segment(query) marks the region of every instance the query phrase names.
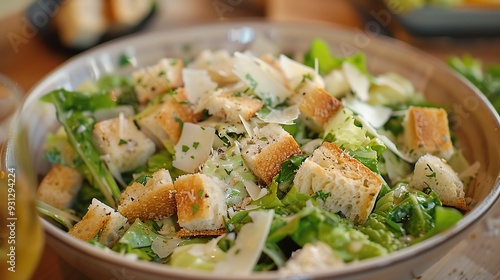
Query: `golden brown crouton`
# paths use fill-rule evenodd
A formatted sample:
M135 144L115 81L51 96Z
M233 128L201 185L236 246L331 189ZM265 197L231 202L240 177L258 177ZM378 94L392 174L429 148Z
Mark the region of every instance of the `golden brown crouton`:
M176 88L182 86L182 75L183 61L180 59L174 59L162 58L157 64L140 69L131 74L134 82L134 87L137 93L138 99L140 103L145 103L153 99L160 94Z
M360 162L350 156L334 144L325 141L321 146L314 151L312 155L301 164L294 179L294 183L299 192L307 194L315 197L321 207L326 210L335 213L340 212L350 220L357 224L362 224L371 212L373 208L382 185L381 178Z
M453 148L450 135L447 113L443 108L430 108L411 106L408 110L404 123L405 134L404 135L407 148L410 155L416 159L421 156L427 154L431 154L439 156L447 160L450 158L453 153Z
M223 228L215 230L192 231L185 228L181 228L177 233L176 236L179 238L190 237L209 236L219 236L225 233L227 233L226 232L225 228Z
M83 178L79 172L69 167L57 164L54 164L41 182L37 190L37 199L47 203L57 208L62 209L69 208L74 200L82 184Z
M82 219L69 230L69 234L84 241L92 240L101 230L98 240L101 243L111 248L127 229L128 229L129 225L126 218L124 217L117 211L94 198L85 215Z
M298 105L301 113L313 128L321 129L328 121L342 106L342 104L339 100L332 96L321 87L311 81L306 79L298 91L299 92L292 97L292 101Z
M262 108L263 104L262 100L243 95L237 95L229 91L217 91L212 94L206 96L207 100L203 103L210 114L219 117L229 123L241 123L240 114L247 122L258 111Z
M299 146L293 137L280 126L277 124L269 124L263 127L255 129L253 137L245 139L242 143L242 156L249 169L258 177L268 184L272 182L272 180L279 172L281 168L281 164L292 156L298 154L302 153Z
M204 174L196 173L194 174L189 174L178 177L174 183L174 187L176 192L177 213L179 225L187 230L195 232L197 231L218 230L225 227L224 219L227 215L227 207L225 199L224 191L226 187L226 183L216 177L212 177Z
M146 115L138 120L139 125L149 137L153 139L158 146L163 146L164 142L176 144L181 134L181 123L189 122L190 123L196 123L201 115L194 112L194 106L188 102L188 100L184 92L184 88L180 88L171 94L165 95L163 102L159 104Z
M133 170L138 167L146 163L148 159L155 151L155 147L154 142L150 139L140 130L137 127L131 118L127 118L121 115L118 117L101 121L95 124L93 130L93 138L100 153L110 169L116 170L121 173Z
M152 178L148 179L145 185L135 182L126 188L121 195L118 208L118 211L132 223L135 219L146 220L159 220L170 216L174 214L176 210L175 193L172 180L168 170L164 169L161 169L152 174Z

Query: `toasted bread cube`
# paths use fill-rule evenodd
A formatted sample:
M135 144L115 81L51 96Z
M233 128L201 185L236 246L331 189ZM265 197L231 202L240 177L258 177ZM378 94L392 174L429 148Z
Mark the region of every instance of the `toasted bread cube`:
M111 248L129 227L127 219L114 209L94 198L85 215L82 219L69 230L69 234L84 241L92 240L101 230L98 240L100 243Z
M415 165L414 173L408 186L422 191L426 187L430 187L438 196L444 205L459 208L457 209L467 210L467 205L465 197L464 186L458 175L446 162L446 161L436 156L427 154L419 158Z
M322 209L335 213L341 212L347 218L357 224L362 224L371 212L375 204L377 196L382 186L382 182L381 178L367 167L355 159L350 156L334 144L325 141L321 146L314 151L311 157L307 158L301 165L298 170L294 179L294 183L300 193L304 193L315 197Z
M224 219L227 215L227 207L224 192L227 187L225 182L217 178L203 174L197 173L179 176L174 183L174 188L176 192L175 198L177 205L177 213L179 225L189 231L205 231L218 230L225 227Z
M261 109L263 105L262 101L258 99L243 95L238 95L229 91L217 91L207 96L204 105L210 114L218 117L229 123L241 123L240 115L247 121L256 114L255 113Z
M135 182L126 188L121 195L118 208L119 212L128 219L131 223L137 219L143 220L158 220L169 217L174 214L176 210L175 193L172 180L168 170L164 169L161 169L153 173L152 178L148 179L145 185Z
M200 117L200 114L195 113L194 106L188 102L188 100L184 92L184 88L179 88L171 96L170 94L165 96L161 104L156 105L156 107L143 117L138 120L138 124L145 133L154 140L159 147L165 146L165 143L175 144L179 140L181 133L181 123L196 123Z
M250 170L267 184L271 183L273 178L278 174L281 168L281 164L292 156L297 154L301 154L302 152L298 144L293 137L280 126L277 124L269 124L261 128L254 129L254 136L246 139L242 142L242 157Z
M37 190L37 199L60 209L65 209L70 207L82 185L83 177L79 172L69 167L57 164L54 164L42 180Z
M145 103L151 100L158 95L172 89L182 86L182 75L183 61L180 59L176 59L162 58L157 64L140 69L132 73L132 77L135 89L140 103Z
M221 228L216 230L195 230L193 231L185 228L181 228L176 234L177 238L193 237L205 236L203 237L211 236L219 236L227 232L225 228Z
M425 154L433 154L448 160L454 152L451 140L447 115L447 112L441 108L430 108L411 106L408 110L404 123L405 133L404 131L405 142L410 155L416 159Z
M155 143L150 139L141 131L137 128L132 119L123 117L121 114L119 117L98 122L94 126L93 135L98 151L102 154L104 159L110 168L118 171L121 173L131 171L140 166L145 164L149 157L155 153Z
M301 116L309 126L318 130L322 129L323 127L334 114L342 107L342 103L323 89L322 87L313 82L308 79L305 79L298 91L299 92L292 97L292 103L298 104Z

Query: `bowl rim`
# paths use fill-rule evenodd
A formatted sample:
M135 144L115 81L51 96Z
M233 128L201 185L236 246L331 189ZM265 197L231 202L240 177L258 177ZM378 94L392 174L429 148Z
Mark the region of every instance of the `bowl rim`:
M166 38L174 38L177 33L196 30L201 33L205 30L212 30L217 29L222 32L232 28L248 27L260 30L270 28L315 28L322 31L334 32L343 36L352 36L352 31L338 25L314 22L315 23L279 22L237 20L203 25L181 27L170 30L162 30L130 35L109 41L79 54L69 59L48 73L28 91L28 95L24 103L22 111L40 95L36 93L44 89L55 78L57 73L72 67L88 57L94 57L107 52L119 45L129 45L138 46L151 44L151 40L156 41L162 41ZM361 272L366 273L376 270L388 265L394 265L406 261L415 255L431 251L434 247L443 244L459 235L479 222L493 206L500 196L500 176L496 177L492 191L460 220L455 226L420 243L407 247L384 256L358 261L354 264L348 264L344 267L328 269L320 272L308 273L306 277L345 276L351 276ZM201 279L217 278L222 279L232 279L224 276L214 274L206 275L206 273L167 266L161 264L134 260L113 252L109 254L104 250L70 236L65 232L40 217L45 231L48 235L81 252L100 260L118 265L161 275L167 274L178 277L195 277ZM500 118L491 104L482 93L467 80L447 67L438 59L404 42L384 36L370 38L377 44L389 46L397 51L410 51L414 53L441 71L445 71L464 84L489 108L495 119L498 127L500 127ZM284 276L277 271L251 274L248 279L265 279Z

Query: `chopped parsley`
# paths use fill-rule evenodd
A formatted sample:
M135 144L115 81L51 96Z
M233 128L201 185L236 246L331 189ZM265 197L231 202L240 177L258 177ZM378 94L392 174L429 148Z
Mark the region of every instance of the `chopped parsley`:
M428 169L432 172L431 174L427 175L426 176L426 177L431 178L436 178L436 172L434 171L433 170L429 164L427 164Z
M124 53L121 53L118 59L118 63L120 67L124 67L130 65L132 65L132 58L128 55Z
M192 205L192 213L193 215L198 212L200 207L199 206L199 205L195 203L195 204Z
M321 190L320 190L316 192L313 197L314 199L318 199L318 198L322 200L324 202L326 202L326 199L332 195L330 192L326 193L325 193Z

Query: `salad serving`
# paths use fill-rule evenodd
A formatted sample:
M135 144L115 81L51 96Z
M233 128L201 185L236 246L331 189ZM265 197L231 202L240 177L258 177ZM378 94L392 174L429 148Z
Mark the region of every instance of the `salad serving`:
M453 226L469 208L467 190L480 166L465 159L448 121L449 113L446 109L426 101L407 79L394 72L375 74L368 72L363 52L342 58L331 54L326 42L316 38L305 54L270 54L258 57L250 51L230 53L224 50L207 50L192 59L164 58L153 65L133 70L131 75L110 74L93 81L87 81L74 91L61 88L45 94L41 100L53 104L61 128L47 136L43 154L52 167L41 181L37 191L39 211L73 236L99 247L139 259L187 269L211 271L215 274L246 275L256 272L275 270L285 274L310 272L342 266L351 262L384 255L420 242ZM123 56L124 67L132 67Z

